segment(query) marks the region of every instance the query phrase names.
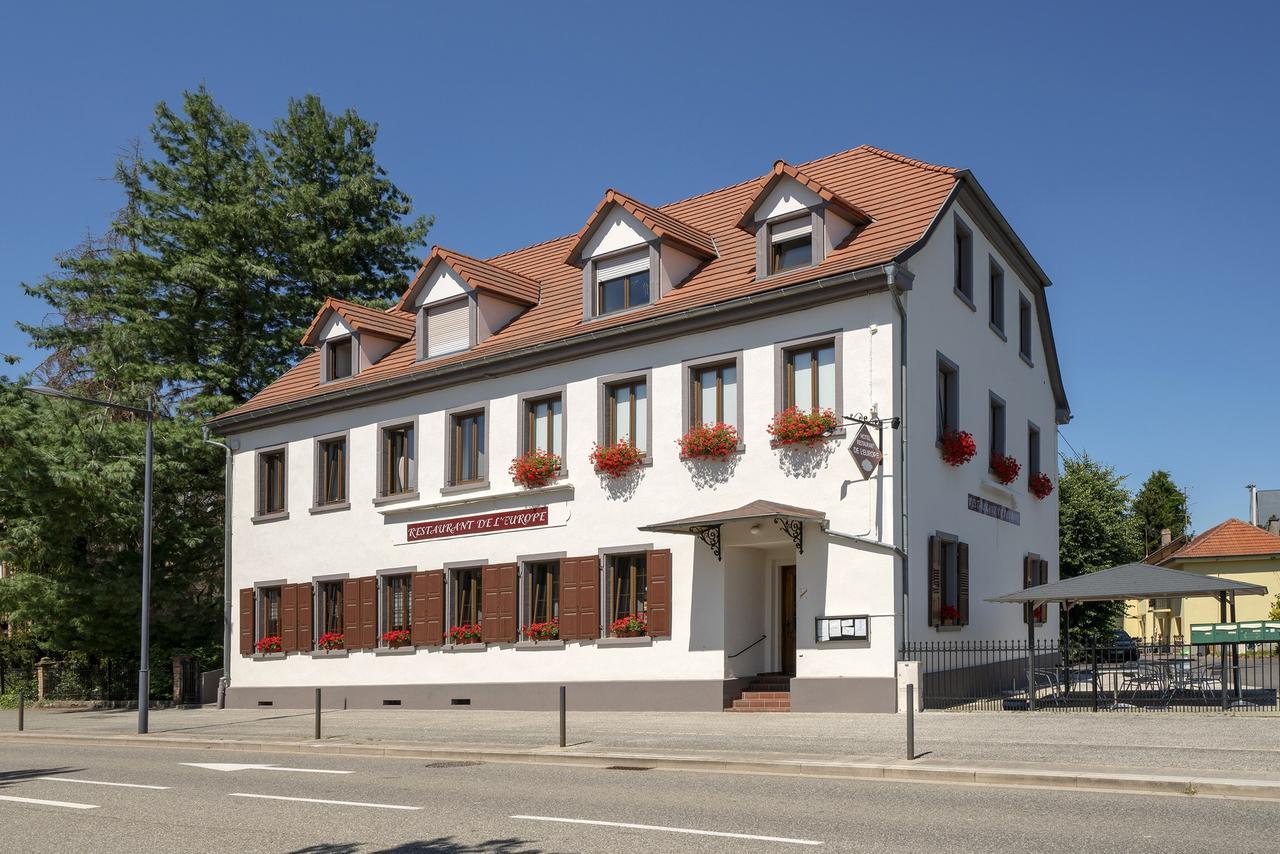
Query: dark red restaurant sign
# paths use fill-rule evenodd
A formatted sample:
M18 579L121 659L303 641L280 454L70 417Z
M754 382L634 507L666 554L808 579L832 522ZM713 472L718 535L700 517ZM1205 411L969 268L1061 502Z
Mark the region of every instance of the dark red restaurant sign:
M544 526L548 524L548 506L530 508L408 524L407 529L407 541L412 542L447 537Z

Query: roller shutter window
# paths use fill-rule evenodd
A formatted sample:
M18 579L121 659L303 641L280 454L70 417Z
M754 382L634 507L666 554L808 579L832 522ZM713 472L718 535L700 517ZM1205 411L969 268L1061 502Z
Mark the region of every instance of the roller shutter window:
M637 252L599 261L595 267L596 289L596 314L605 314L645 304L650 301L650 259L648 247Z
M807 213L799 217L769 224L769 261L771 274L809 265L813 262L812 217Z
M468 297L427 306L424 310L425 314L426 344L426 356L431 358L467 349L470 345L470 314Z

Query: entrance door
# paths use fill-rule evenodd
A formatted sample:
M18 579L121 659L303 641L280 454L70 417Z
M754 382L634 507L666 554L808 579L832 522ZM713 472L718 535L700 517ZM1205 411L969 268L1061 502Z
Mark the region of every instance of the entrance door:
M780 591L779 604L781 671L793 677L796 672L796 578L794 565L779 566Z

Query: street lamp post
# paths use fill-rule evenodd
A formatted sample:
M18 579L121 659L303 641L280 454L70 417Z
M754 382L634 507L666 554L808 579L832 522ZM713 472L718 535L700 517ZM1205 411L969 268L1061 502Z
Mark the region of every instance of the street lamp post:
M25 386L24 391L52 397L71 400L140 415L146 417L146 439L145 443L142 560L141 633L140 662L138 680L138 734L148 734L150 604L151 572L153 438L154 411L149 404L146 409L76 395L52 388L37 386Z

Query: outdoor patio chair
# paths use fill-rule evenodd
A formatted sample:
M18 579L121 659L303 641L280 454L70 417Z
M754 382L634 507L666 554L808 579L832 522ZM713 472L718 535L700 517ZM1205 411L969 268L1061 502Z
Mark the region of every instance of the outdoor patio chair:
M1176 674L1173 683L1173 689L1175 693L1181 692L1198 694L1203 700L1221 694L1220 672L1211 664L1202 664Z
M1154 693L1159 702L1152 705L1156 707L1167 707L1172 696L1173 690L1168 665L1162 662L1139 662L1135 670L1126 674L1123 682L1120 686L1120 692L1127 692L1129 700L1136 701L1139 694L1148 692Z
M1034 674L1034 683L1038 701L1048 700L1056 705L1061 705L1063 699L1064 687L1059 671L1055 669L1035 669Z

